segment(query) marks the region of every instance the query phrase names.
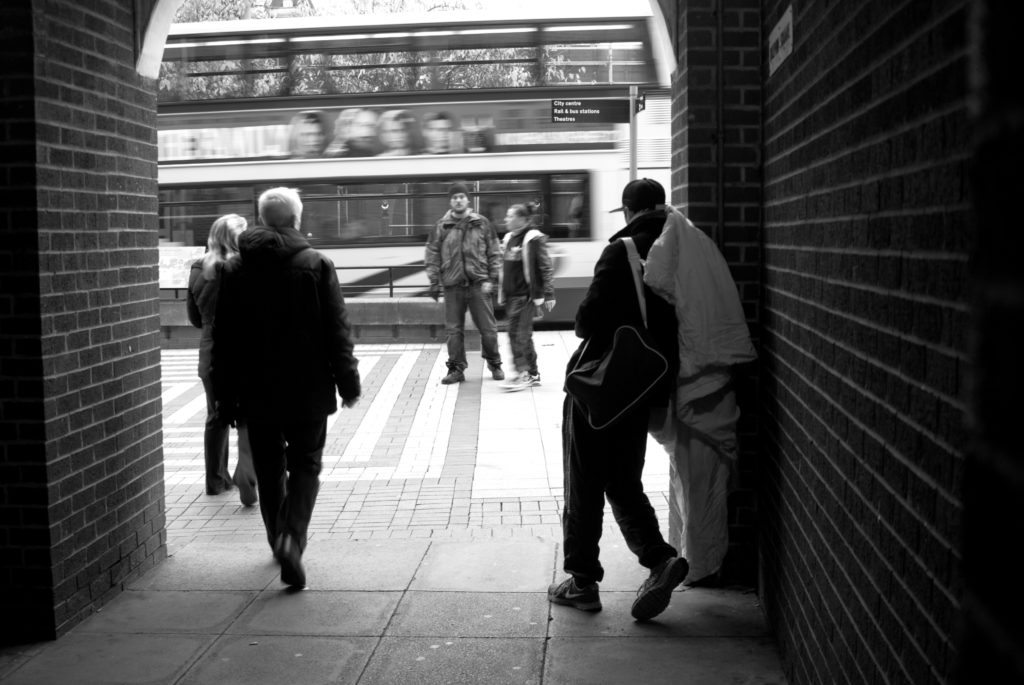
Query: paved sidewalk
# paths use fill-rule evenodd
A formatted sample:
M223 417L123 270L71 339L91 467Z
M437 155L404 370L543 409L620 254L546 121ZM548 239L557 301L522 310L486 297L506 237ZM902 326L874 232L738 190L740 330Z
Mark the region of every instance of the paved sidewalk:
M210 498L203 493L202 435L205 404L193 350L163 352L164 437L168 559L136 581L107 606L55 642L0 650L0 682L13 684L186 683L302 684L565 683L781 684L785 682L755 594L748 588L678 590L666 612L650 623L635 623L628 614L635 592L645 575L607 514L602 559L608 571L600 592L605 609L596 615L548 605L545 587L560 577L562 370L577 341L568 330L536 333L543 385L516 393L505 392L485 371L482 360L473 359L464 384L443 387L444 345L364 345L357 348L364 380L364 401L332 417L321 487L305 560L310 587L302 592L286 591L267 547L258 510L241 506L234 492ZM644 481L663 526L667 527L668 466L660 447L651 442Z
M443 345L362 345L357 347L365 397L356 407L331 416L318 502L310 530L313 540L325 536L347 539L384 538L561 538L562 473L560 436L563 370L578 341L571 331L541 331L535 335L542 385L510 394L491 378L477 352L471 351L466 384L441 386L446 356ZM210 497L204 493L202 439L206 399L196 374L195 350L170 350L163 352L165 476L169 546L192 540L230 541L263 539L262 523L257 508L242 508L234 492ZM655 508L667 526L668 462L661 447L651 440L645 482ZM500 336L503 353L508 356L507 336ZM230 467L234 468L235 443L232 435Z

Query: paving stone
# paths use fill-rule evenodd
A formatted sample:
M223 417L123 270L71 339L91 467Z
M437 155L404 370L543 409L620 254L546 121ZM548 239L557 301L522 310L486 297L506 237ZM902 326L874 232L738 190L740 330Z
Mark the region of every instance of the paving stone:
M373 590L396 591L408 588L425 555L430 543L423 541L397 541L382 540L373 542L357 541L322 543L310 542L303 557L308 583L317 590Z
M494 592L536 592L540 588L546 588L551 579L555 547L550 543L526 541L510 541L502 543L494 543L481 547L477 542L439 542L432 544L410 588L414 590L461 590L485 588Z
M544 637L547 633L549 605L544 593L440 592L425 592L411 591L406 593L386 633L387 636L420 636L443 635L458 637Z
M555 637L548 642L543 683L629 683L689 685L722 685L726 683L742 683L746 685L783 685L786 681L780 668L774 643L769 638L684 638L654 637L643 639L632 637Z
M127 685L169 685L176 682L188 665L216 639L215 635L119 634L103 634L72 631L31 659L3 680L5 685Z
M257 596L256 592L229 592L198 590L185 591L173 590L130 590L122 593L99 611L76 627L76 632L103 633L188 633L221 634Z
M434 638L383 638L360 681L360 685L395 685L399 683L414 683L418 685L494 685L540 683L543 658L544 640L523 638L515 639L482 639L448 638L442 636Z
M348 592L305 590L296 592L282 589L263 592L235 621L228 632L235 634L370 636L381 635L394 614L402 593L381 591L369 592Z
M263 542L216 544L193 542L169 554L167 559L154 569L130 585L130 589L147 590L262 590L279 575L279 569L264 538Z
M357 682L377 642L375 637L325 637L305 636L227 636L218 640L212 647L183 677L179 685L253 685L257 683L270 683L286 685L349 685Z

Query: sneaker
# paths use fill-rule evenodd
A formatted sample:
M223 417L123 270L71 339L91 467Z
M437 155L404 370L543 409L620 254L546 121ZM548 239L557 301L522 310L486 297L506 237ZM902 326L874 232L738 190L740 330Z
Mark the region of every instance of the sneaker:
M539 373L530 373L529 376L529 384L532 386L539 386L541 383L541 381Z
M656 616L665 610L669 604L672 592L685 578L689 569L686 559L679 557L672 557L652 569L650 576L646 579L637 592L637 596L632 606L631 613L636 620L648 620Z
M561 605L570 606L585 611L595 612L602 610L597 583L592 583L580 588L576 585L575 578L571 576L560 583L550 585L548 589L548 598L550 602Z
M281 579L283 583L292 587L304 587L306 583L306 577L301 561L301 552L298 545L293 536L286 534L282 534L278 537L274 552L275 557L281 566Z
M529 373L523 372L513 376L508 382L502 385L502 388L510 392L515 392L523 390L531 386Z
M505 379L505 375L500 366L489 366L490 370L492 374L492 378L496 381L501 381Z
M463 372L457 369L452 369L441 381L441 383L446 385L464 382L465 378Z

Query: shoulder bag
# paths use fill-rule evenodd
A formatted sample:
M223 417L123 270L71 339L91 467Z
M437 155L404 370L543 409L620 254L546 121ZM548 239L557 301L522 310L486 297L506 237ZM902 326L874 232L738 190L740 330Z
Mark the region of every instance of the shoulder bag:
M601 357L588 360L587 349L590 339L585 342L575 366L566 376L565 388L586 417L592 429L599 430L612 426L645 400L668 372L669 365L665 357L654 346L647 328L646 304L641 283L641 262L632 238L623 238L627 251L643 324L643 328L625 324L615 330L611 346Z

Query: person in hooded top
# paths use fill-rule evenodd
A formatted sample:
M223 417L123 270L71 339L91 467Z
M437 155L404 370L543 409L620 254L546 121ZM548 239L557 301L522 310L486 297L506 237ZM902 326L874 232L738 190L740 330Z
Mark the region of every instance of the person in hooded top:
M265 191L258 200L259 225L248 230L239 238L239 257L224 270L213 335L212 371L216 408L225 421L244 420L248 427L262 516L268 540L281 569L281 580L289 586L302 587L307 582L301 559L306 547L308 528L317 495L329 414L335 413L339 394L345 408L352 408L361 396L361 383L344 301L333 262L311 247L301 233L302 203L296 190L280 187Z
M667 608L673 591L688 574L688 562L663 538L657 517L643 487L642 476L646 453L648 426L652 408L667 406L673 390L677 352L677 322L673 306L644 286L648 329L659 351L670 363L670 372L649 399L637 405L611 427L600 429L590 425L584 412L567 392L563 406L563 465L565 498L563 512L563 568L569 577L548 587L549 602L592 612L602 609L598 587L605 573L599 559L599 544L602 533L604 505L606 498L629 548L650 572L638 591L630 612L636 620L649 620ZM659 182L644 178L632 181L623 188L621 208L627 225L611 237L595 265L594 277L575 315L575 334L585 340L570 359L567 372L573 370L584 349L599 358L612 345L615 332L622 325L643 326L642 317L624 238L631 238L641 259L645 259L666 223L665 192Z
M529 204L516 204L509 208L505 218L508 231L502 241L503 267L499 292L499 304L505 303L508 321L508 333L515 373L504 388L510 391L517 391L541 384L533 338L533 323L535 318L551 311L556 303L553 284L553 265L547 246L547 236L537 228L535 207Z

